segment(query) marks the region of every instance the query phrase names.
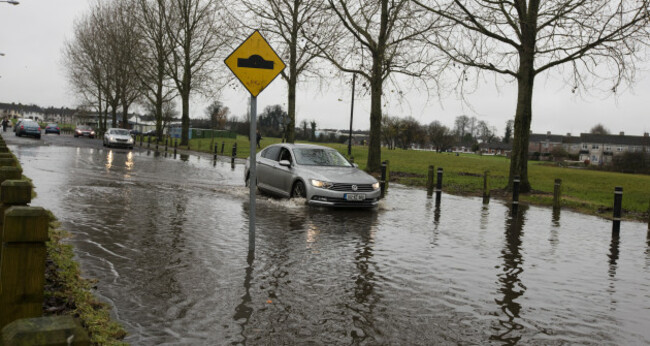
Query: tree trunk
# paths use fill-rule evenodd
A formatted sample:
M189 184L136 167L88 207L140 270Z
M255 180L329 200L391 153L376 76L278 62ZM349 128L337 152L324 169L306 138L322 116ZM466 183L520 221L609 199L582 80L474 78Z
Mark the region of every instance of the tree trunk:
M122 108L123 108L122 127L122 128L127 129L128 129L128 110L129 106L125 103L127 102L123 102Z
M507 188L511 191L514 177L519 176L521 181L520 186L520 192L530 192L531 188L527 173L528 149L532 116L532 105L533 87L535 75L533 62L534 58L533 51L531 47L530 49L524 49L520 54L520 64L518 80L518 94L514 128L513 148L510 166L510 174Z
M382 114L381 105L382 91L381 58L377 56L373 56L373 69L370 82L371 86L371 100L370 123L370 127L369 144L367 164L367 171L372 172L379 172L381 167L381 126Z
M295 119L296 97L296 87L297 79L295 73L295 61L293 61L293 65L290 61L290 72L288 86L288 122L286 125L286 139L288 143L295 143ZM292 60L295 60L295 57L292 57Z
M298 12L299 2L294 0L294 10L292 14L292 32L289 46L290 52L289 66L288 97L288 114L289 120L286 129L286 139L288 143L294 143L295 139L295 117L296 99L297 69L297 56L298 26L299 28L298 20L299 10Z
M189 139L189 88L182 91L181 93L182 103L182 112L181 141L181 145L188 145Z
M114 128L117 127L117 105L111 105L112 124L113 129Z

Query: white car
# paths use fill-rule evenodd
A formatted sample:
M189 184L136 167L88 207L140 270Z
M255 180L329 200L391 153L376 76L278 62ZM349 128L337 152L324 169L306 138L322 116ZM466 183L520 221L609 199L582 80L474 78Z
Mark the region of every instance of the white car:
M124 147L132 149L134 145L134 140L129 131L125 129L117 128L111 128L104 134L103 143L104 147L111 147L115 146Z
M377 206L380 195L380 186L376 179L362 170L358 169L356 164L351 163L337 151L328 147L314 145L285 143L268 146L256 155L257 188L263 191L284 197L292 197L306 198L307 202L312 205L339 207L360 207L371 208ZM244 175L245 182L249 185L249 160L247 160Z

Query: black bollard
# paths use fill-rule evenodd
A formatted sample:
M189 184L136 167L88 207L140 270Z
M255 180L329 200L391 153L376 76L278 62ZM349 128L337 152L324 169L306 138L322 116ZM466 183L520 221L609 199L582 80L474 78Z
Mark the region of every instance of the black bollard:
M176 157L177 153L177 139L175 139L174 142L174 158Z
M438 168L437 171L436 191L436 202L439 202L441 199L442 186L443 176L443 168Z
M221 155L223 155L224 151L225 141L222 141L221 150Z
M612 232L618 234L620 230L620 225L621 219L623 188L621 187L615 187L614 198L613 222L613 227Z
M485 171L484 173L483 192L483 204L489 204L490 198L490 194L489 183L488 179L489 171Z
M235 166L235 159L237 151L237 145L236 141L233 145L232 150L231 164L231 168L234 168Z
M555 179L554 187L554 191L553 208L558 210L561 206L561 186L562 180L560 179Z
M428 167L427 186L427 197L431 198L433 194L434 182L434 167L435 166L431 165Z
M169 152L168 151L168 142L169 138L167 136L165 139L165 153Z
M143 141L144 135L142 134L140 134L140 147L142 147L143 143Z
M387 188L386 181L386 170L387 168L386 163L385 161L381 163L381 174L380 185L381 193L380 198L384 198L386 193Z
M147 148L149 149L150 148L151 140L151 136L149 136L148 139Z
M214 146L214 151L213 160L216 161L217 159L218 144L216 142Z
M159 139L156 135L155 151L158 152L159 146Z
M516 215L518 210L519 200L519 192L520 178L519 176L515 176L513 180L513 194L512 207L512 211L513 215Z

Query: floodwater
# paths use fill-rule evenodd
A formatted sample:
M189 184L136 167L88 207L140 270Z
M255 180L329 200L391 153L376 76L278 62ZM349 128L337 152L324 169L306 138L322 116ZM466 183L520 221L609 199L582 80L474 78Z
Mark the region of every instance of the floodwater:
M74 236L71 240L86 277L98 279L96 294L113 305L115 318L130 332L125 341L139 345L172 344L352 344L367 345L502 344L509 345L606 344L650 344L650 246L645 223L623 222L620 237L612 237L610 221L565 211L557 215L547 208L522 207L516 217L511 217L509 208L496 200L484 207L479 198L464 198L443 194L440 206L422 190L391 186L389 194L377 210L337 210L309 208L300 201L257 197L255 251L248 240L248 189L244 187L241 164L232 170L229 162L214 163L207 158L187 157L181 160L145 152L50 146L12 146L27 176L33 179L38 196L32 203L50 209Z

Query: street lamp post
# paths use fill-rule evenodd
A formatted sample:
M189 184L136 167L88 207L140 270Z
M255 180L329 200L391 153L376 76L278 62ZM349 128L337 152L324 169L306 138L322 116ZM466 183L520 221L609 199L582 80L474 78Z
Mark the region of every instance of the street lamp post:
M355 92L356 77L356 73L353 73L352 90L351 104L350 125L349 135L348 146L348 156L351 157L351 148L353 121L354 100Z

